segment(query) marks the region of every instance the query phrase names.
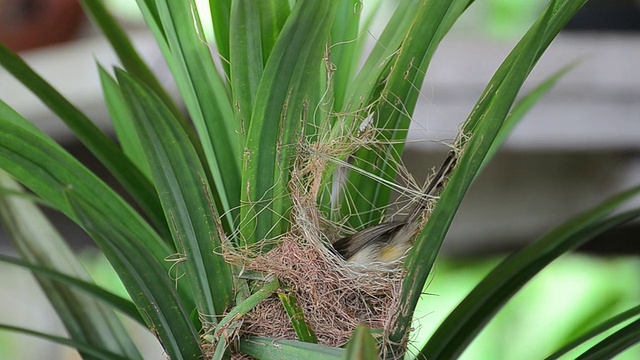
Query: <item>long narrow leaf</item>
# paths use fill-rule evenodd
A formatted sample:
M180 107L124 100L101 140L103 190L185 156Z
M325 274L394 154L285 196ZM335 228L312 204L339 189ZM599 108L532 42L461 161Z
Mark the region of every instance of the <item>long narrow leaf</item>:
M299 359L336 360L341 359L344 353L344 349L329 347L321 345L303 342L288 340L283 340L261 337L251 337L240 340L240 351L255 358L264 360L287 359Z
M232 3L230 37L231 41L230 52L230 75L235 115L235 133L242 135L238 144L243 151L247 130L250 125L251 115L259 83L262 76L263 69L284 23L290 12L288 0L265 0L261 1L245 0L239 0Z
M121 356L117 354L103 350L97 347L78 341L72 340L65 338L32 330L5 324L0 324L0 329L17 333L21 333L45 339L56 343L74 348L84 354L97 358L95 359L114 360L128 360L129 358Z
M204 171L200 164L196 151L170 111L154 93L122 71L118 71L117 76L125 98L133 116L137 134L145 153L167 220L172 226L174 242L178 251L186 257L184 264L187 278L194 292L199 311L211 323L216 324L215 314L220 316L233 299L233 281L230 267L223 258L219 230L218 214L213 209L212 197Z
M330 52L331 61L335 68L333 75L334 111L339 112L343 109L344 104L347 100L348 94L347 90L353 80L355 71L358 64L359 59L357 55L360 48L361 43L358 38L359 32L360 18L364 4L359 0L341 0L337 11L337 15L331 30L331 38L332 44Z
M552 261L569 251L585 243L596 236L613 227L640 216L640 208L603 220L602 219L626 201L640 193L640 187L636 187L612 198L592 209L570 219L522 250L506 259L487 275L442 323L420 353L428 358L449 359L456 359L482 328L505 303L536 274Z
M124 99L116 81L99 65L99 73L104 95L105 102L111 117L118 141L125 155L150 179L151 177L149 167L145 159L140 142L136 136L135 128L128 110Z
M142 359L140 354L120 320L109 306L82 292L47 277L41 276L36 272L36 280L53 306L72 339L134 359ZM28 262L51 269L64 276L76 279L79 283L88 284L90 277L70 248L36 205L25 199L13 196L0 196L0 219L21 257ZM21 187L4 172L0 170L0 185L17 190Z
M581 360L588 360L611 359L628 348L639 343L640 343L640 319L637 319L603 340L581 355L576 359Z
M571 64L567 65L545 80L517 103L506 118L485 158L483 167L489 162L504 143L509 135L515 127L536 103L553 88L558 81L567 73L576 66L576 62Z
M232 0L209 0L209 7L211 15L213 30L216 41L218 52L224 69L227 76L229 76L230 42L230 31Z
M123 66L127 71L143 81L148 86L169 106L176 116L185 121L180 115L178 108L162 86L156 77L143 60L135 49L129 37L110 12L106 8L103 1L99 0L81 0L80 2L88 15L105 36L116 53Z
M234 118L230 99L223 81L214 64L209 48L206 43L196 6L194 1L178 1L163 0L156 2L169 48L169 53L164 57L170 57L175 66L171 69L201 141L207 165L213 181L215 200L226 216L222 219L230 232L234 229L234 218L239 205L240 183L240 168L239 135L235 133Z
M613 317L600 324L583 335L572 341L558 350L545 359L548 360L555 360L560 358L567 353L591 339L611 329L612 328L630 320L636 317L640 316L640 305L639 305Z
M397 172L396 165L400 160L412 115L431 59L439 43L468 5L469 0L434 1L424 0L412 21L412 25L396 54L396 58L391 67L391 71L385 79L385 85L379 96L379 104L372 110L374 114L371 126L375 129L375 145L370 148L362 148L354 156L353 165L362 171L352 171L347 178L344 191L345 201L341 207L345 213L357 209L359 216L350 217L350 225L356 229L379 223L390 198L391 189L386 183L394 180ZM350 194L358 194L356 199L351 198Z
M2 45L0 45L0 64L28 88L47 106L66 123L79 139L115 177L133 197L156 227L161 228L166 225L163 220L162 211L157 197L152 191L151 185L145 176L122 152L114 142L110 139L79 110L69 102L56 90L28 66L25 62Z
M560 12L553 11L561 0L552 2L547 9L503 63L465 123L470 132L460 137L464 139L469 136L470 140L459 141L464 143L464 150L454 171L424 229L418 236L404 264L407 273L403 286L402 295L403 299L391 338L393 342L401 342L409 327L411 317L430 271L455 214L465 194L481 168L485 157L508 112L514 101L517 93L539 57L541 49L548 44L561 28L554 28L556 33L549 33L550 24L570 18L579 7ZM468 127L472 123L477 125Z
M104 210L97 207L76 194L73 190L67 188L66 193L68 199L83 227L100 246L105 255L114 269L151 330L159 339L163 347L171 359L194 359L203 356L198 334L183 304L179 298L174 285L159 260L156 259L146 247L142 246L138 239L131 237L131 233L106 219Z
M303 125L315 107L315 99L309 96L317 86L318 73L320 69L331 26L337 7L337 0L317 1L303 0L297 2L282 31L268 61L258 89L250 127L248 131L244 156L242 188L241 228L242 240L250 243L282 234L288 229L287 218L292 205L288 194L288 184L293 158L296 152L296 144L302 135Z
M50 140L44 140L45 135L36 133L34 129L29 130L13 123L0 118L0 167L22 184L37 194L50 204L73 220L78 221L67 201L63 189L69 187L73 188L76 193L104 210L106 215L106 219L114 224L119 224L130 231L142 243L152 252L157 259L164 259L174 251L164 240L160 238L146 222L117 194L57 144Z

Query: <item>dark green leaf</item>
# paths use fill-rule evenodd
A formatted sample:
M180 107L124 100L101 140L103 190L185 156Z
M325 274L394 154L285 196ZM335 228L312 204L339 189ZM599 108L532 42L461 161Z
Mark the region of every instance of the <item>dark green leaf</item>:
M180 116L180 112L171 98L166 92L156 77L143 60L135 49L130 39L124 30L105 6L103 1L99 0L81 0L80 2L93 22L107 39L118 56L119 60L127 71L143 81L148 86L154 90L171 109L175 115L186 121Z
M210 12L213 26L213 30L217 46L217 50L221 60L223 68L225 69L225 73L229 76L230 42L230 22L232 4L232 0L209 0Z
M66 200L64 192L64 188L73 188L75 192L103 210L106 216L106 220L114 224L118 224L127 229L158 259L164 259L175 251L156 234L150 226L119 196L103 182L54 142L50 140L45 140L46 136L33 129L29 130L0 118L0 167L25 186L37 194L50 204L73 220L78 221Z
M331 26L337 7L337 0L317 1L305 0L297 2L282 31L270 55L259 86L248 132L244 157L242 188L241 229L242 240L251 243L264 239L276 237L287 231L289 225L287 221L291 205L288 188L291 168L296 151L296 145L302 135L306 119L311 115L316 105L316 99L310 96L318 87L318 73L320 69Z
M514 128L537 102L552 89L559 80L568 72L576 66L576 62L566 66L548 78L534 89L517 103L506 118L485 158L483 167L489 162L504 143Z
M88 119L85 115L69 102L57 91L29 67L25 62L2 45L0 45L0 64L28 88L47 106L66 123L79 139L98 159L126 189L158 228L167 227L163 220L162 211L157 196L153 193L151 185L145 176L122 152L113 141L109 138Z
M125 73L120 71L116 74L124 96L134 120L134 124L148 163L168 222L172 227L175 246L186 259L181 263L185 268L186 276L195 295L195 299L204 321L216 324L215 314L220 316L233 299L233 281L230 267L222 257L221 238L222 230L212 201L212 197L205 174L194 148L172 113L154 93Z
M359 59L358 55L362 42L359 41L359 30L360 18L364 4L359 0L340 0L336 18L333 24L331 32L331 37L332 45L330 51L330 62L334 65L333 82L334 101L333 108L336 112L342 111L344 104L347 100L349 92L347 91L354 79L354 75Z
M555 360L560 358L567 353L577 347L583 344L589 340L611 329L612 328L630 320L640 315L640 306L637 306L613 317L592 329L583 335L572 341L545 359L548 360Z
M632 210L603 220L603 218L616 209L624 202L640 193L640 186L616 196L591 209L568 220L525 248L506 259L490 272L442 323L420 353L428 358L449 359L457 358L483 327L504 304L532 278L553 260L609 229L640 216L640 209Z
M41 266L28 263L22 260L12 258L4 255L0 255L0 262L8 263L17 266L22 267L31 271L36 275L48 278L80 290L104 302L114 309L131 318L144 326L146 325L143 319L135 306L131 301L106 290L105 289L90 282L82 280L76 277L68 276L63 273L51 270Z
M612 359L625 350L630 347L640 343L640 319L637 319L603 340L581 355L576 359L581 360L589 360Z
M233 101L236 118L235 123L236 133L242 135L238 145L243 149L247 130L250 124L251 115L258 87L264 67L284 23L290 12L288 0L264 0L260 1L246 0L233 1L233 6L231 14L231 27L229 31L231 40L230 55L230 74L233 97Z
M556 5L564 1L560 0L552 2L542 16L532 27L499 68L464 125L463 133L459 136L456 146L462 147L463 151L452 174L425 227L418 237L404 264L407 274L403 286L402 297L405 301L401 305L391 340L400 343L405 336L410 325L412 315L428 275L431 270L448 229L463 198L481 168L485 158L520 88L544 49L561 29L557 24L566 22L581 6L570 6L554 12Z
M439 43L468 5L469 0L437 1L428 1L424 0L418 8L411 21L411 26L396 53L388 74L378 81L385 85L377 96L375 108L365 110L374 115L369 126L375 130L373 146L359 149L355 155L352 164L360 171L352 171L347 178L343 192L343 216L348 216L352 209L357 209L358 216L351 216L348 223L355 229L377 224L381 221L392 191L388 184L394 181L397 171L396 165L400 160L412 115L431 59Z
M71 189L67 189L66 193L80 223L98 244L114 269L151 330L157 336L168 355L172 359L195 359L203 356L198 334L190 319L187 311L179 298L172 280L166 272L159 260L155 258L149 250L141 244L140 239L133 237L129 230L109 221L103 209L98 208L78 195Z
M37 206L24 198L12 196L0 196L0 219L20 255L26 261L13 260L12 262L28 267L27 262L32 263L31 267L50 272L75 281L94 290L96 286L90 283L90 278L85 269L69 247ZM42 271L34 270L35 278L56 311L71 338L114 353L134 359L141 359L141 356L127 331L110 306L81 291L72 288L63 283L54 281L49 276L41 276ZM18 191L20 186L0 169L0 184ZM132 303L122 299L117 299L119 305L128 304L127 310L133 313L134 318L140 317ZM0 256L0 261L12 261L4 256ZM115 295L99 290L111 296L108 300L114 300Z
M116 81L99 65L99 73L104 94L104 98L111 117L118 141L125 155L150 179L151 177L149 167L145 160L141 145L136 135L135 128L120 89Z

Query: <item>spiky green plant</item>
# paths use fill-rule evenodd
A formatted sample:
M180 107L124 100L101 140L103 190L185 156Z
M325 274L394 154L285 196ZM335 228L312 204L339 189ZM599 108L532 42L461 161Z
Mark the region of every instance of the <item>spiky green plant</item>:
M171 359L229 358L231 345L225 335L233 319L241 317L280 287L278 279L268 279L255 289L219 252L223 246L241 250L269 239L274 244L292 228L292 201L289 184L293 162L302 156L298 142L345 141L345 151L334 156L323 171L316 206L328 219L345 221L354 231L383 220L407 131L428 66L438 44L473 0L401 0L362 68L358 68L362 38L361 0L226 0L210 1L217 56L223 61L220 70L215 65L194 1L137 0L180 90L188 114L181 113L99 0L82 0L85 9L111 43L123 66L112 73L99 67L106 103L112 116L119 146L13 53L0 46L0 64L42 100L64 122L120 183L132 200L128 202L14 110L0 101L0 168L35 194L37 200L63 213L87 231L115 269L131 298L124 299L91 284L69 249L12 180L3 175L2 216L23 260L2 258L32 270L64 322L70 338L66 339L6 326L1 327L37 335L76 347L84 358L141 358L115 313L120 312L150 328ZM455 213L472 182L525 111L562 75L554 76L514 106L519 89L552 40L586 0L553 0L500 66L466 121L456 142L456 166L426 224L403 263L404 279L398 305L382 346L374 342L367 327L359 327L345 349L316 345L307 324L296 316L295 300L281 296L302 341L244 337L232 349L259 358L365 358L404 352L413 312ZM456 358L503 304L550 261L608 229L640 215L638 208L611 216L620 205L640 191L635 187L564 223L528 247L503 261L453 312L415 357L434 359ZM638 307L602 326L637 319L591 349L585 357L613 355L639 340ZM331 193L336 169L349 157L351 165L339 194ZM176 253L184 276L176 281L170 274ZM363 142L359 135L364 121L375 135Z

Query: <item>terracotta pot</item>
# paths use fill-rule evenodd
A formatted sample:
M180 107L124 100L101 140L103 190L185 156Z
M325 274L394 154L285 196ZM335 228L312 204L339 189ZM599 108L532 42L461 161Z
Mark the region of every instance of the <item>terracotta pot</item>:
M81 7L76 0L0 0L0 42L12 50L17 51L40 47L69 40L76 33L83 17Z

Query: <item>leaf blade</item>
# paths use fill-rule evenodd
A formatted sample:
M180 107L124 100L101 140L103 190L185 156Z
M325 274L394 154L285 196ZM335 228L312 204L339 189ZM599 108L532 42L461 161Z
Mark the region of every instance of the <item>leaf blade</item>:
M188 280L194 293L199 312L215 325L215 315L220 315L233 300L233 281L230 267L225 261L222 255L221 230L204 170L201 166L195 149L171 112L153 92L124 72L118 71L117 76L125 98L133 117L135 128L153 177L168 223L172 224L174 242L178 251L186 256L185 267Z

